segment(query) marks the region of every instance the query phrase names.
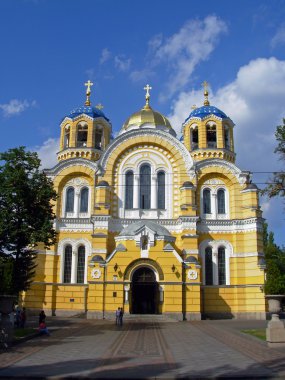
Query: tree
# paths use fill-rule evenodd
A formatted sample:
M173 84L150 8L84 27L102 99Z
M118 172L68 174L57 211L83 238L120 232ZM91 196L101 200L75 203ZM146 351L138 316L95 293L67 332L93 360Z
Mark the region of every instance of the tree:
M266 188L262 191L263 194L267 194L270 198L277 196L281 196L284 197L285 195L285 172L279 172L274 174L270 184L268 184ZM276 153L279 155L280 160L284 160L285 158L285 118L283 118L283 125L281 125L277 126L275 134L276 139L278 143L278 144L274 151Z
M19 291L27 290L31 284L35 271L36 266L35 261L39 241L47 248L55 243L56 233L53 227L53 220L55 216L53 212L51 201L56 201L56 193L53 188L52 182L40 168L40 161L36 153L26 151L24 146L12 149L0 154L0 279L0 293L8 293L17 295Z
M285 253L275 244L274 240L274 236L273 232L268 232L268 227L267 223L264 223L264 230L263 235L264 249L266 264L266 279L264 288L265 294L279 294L277 295L285 294Z

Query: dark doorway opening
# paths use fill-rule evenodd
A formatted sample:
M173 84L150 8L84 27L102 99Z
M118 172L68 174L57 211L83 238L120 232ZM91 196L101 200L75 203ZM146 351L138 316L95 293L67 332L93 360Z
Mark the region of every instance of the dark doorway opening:
M150 268L143 267L136 270L133 276L131 288L132 299L132 303L131 314L158 314L158 295L159 291L154 272Z

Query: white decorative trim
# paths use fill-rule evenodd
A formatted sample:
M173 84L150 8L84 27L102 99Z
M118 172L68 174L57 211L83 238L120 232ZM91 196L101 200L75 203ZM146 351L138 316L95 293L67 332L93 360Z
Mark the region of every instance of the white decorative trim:
M197 223L197 232L201 234L206 233L246 233L260 231L258 232L263 232L263 218L250 218L248 219L244 219L238 220L240 219L230 220L202 220Z
M198 277L198 272L196 270L192 269L190 269L189 271L188 269L187 278L190 280L196 280Z
M264 257L264 253L258 252L242 252L240 253L233 253L231 257L237 257L241 258L250 257Z
M94 171L94 175L98 167L97 162L92 161L90 160L79 157L77 158L72 158L60 161L54 167L50 169L46 169L44 170L46 174L49 178L53 179L57 176L64 170L71 167L78 166L86 167Z
M99 279L101 276L101 270L99 268L95 268L93 269L92 269L91 273L91 277L94 279Z

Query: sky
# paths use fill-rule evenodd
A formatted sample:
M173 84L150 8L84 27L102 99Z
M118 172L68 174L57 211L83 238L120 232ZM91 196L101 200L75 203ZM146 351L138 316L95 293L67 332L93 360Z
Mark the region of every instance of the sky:
M60 122L73 109L85 103L85 82L89 79L94 83L90 100L93 105L104 104L103 111L112 124L115 137L126 119L144 106L145 96L144 86L148 83L152 86L151 95L151 104L153 108L168 117L179 136L182 124L190 113L192 105L203 106L203 92L201 84L206 79L209 83L209 102L225 112L235 122L234 135L237 158L236 163L240 169L252 171L252 180L261 188L270 180L270 172L284 171L284 164L274 152L276 126L281 124L285 113L285 0L241 0L237 1L219 0L146 0L142 1L126 0L0 0L0 127L2 131L0 142L0 152L21 145L38 152L44 168L55 166L59 146ZM277 244L285 246L285 210L283 200L262 198L263 215L274 233Z

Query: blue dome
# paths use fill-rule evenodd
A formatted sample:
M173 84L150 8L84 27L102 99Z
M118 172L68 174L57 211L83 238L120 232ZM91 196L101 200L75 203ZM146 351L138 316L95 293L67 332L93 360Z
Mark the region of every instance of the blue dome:
M73 110L66 116L72 119L82 114L84 114L93 118L97 118L102 117L107 121L109 122L109 120L104 114L101 110L95 107L90 106L86 106L84 105Z
M200 118L202 119L212 114L220 118L228 118L228 117L224 112L213 106L203 106L198 108L197 108L192 111L189 116L185 121L185 122L191 118Z

